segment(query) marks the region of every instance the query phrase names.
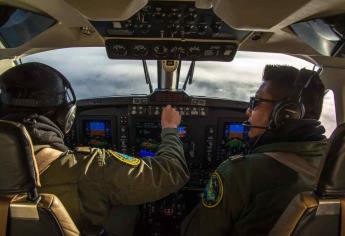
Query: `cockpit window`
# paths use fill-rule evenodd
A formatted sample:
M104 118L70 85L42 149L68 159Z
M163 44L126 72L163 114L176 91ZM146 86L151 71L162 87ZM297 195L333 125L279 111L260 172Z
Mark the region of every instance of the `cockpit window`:
M194 82L191 86L187 87L187 92L190 94L211 97L218 97L242 101L249 101L250 96L254 95L259 85L262 81L262 75L264 68L267 64L273 64L290 65L299 69L304 68L311 69L313 68L313 64L294 57L281 54L244 52L238 52L235 58L232 62L197 62L195 67L194 78Z
M76 93L78 99L123 95L140 94L149 94L149 88L145 81L143 66L142 61L136 60L112 60L107 57L106 52L104 48L69 48L49 51L28 56L22 59L23 62L35 61L45 63L57 69L69 79ZM299 69L304 67L308 69L313 69L313 64L294 57L281 54L246 52L238 52L235 58L232 62L196 62L192 84L187 86L186 92L191 95L222 98L240 101L249 101L250 96L253 96L258 87L261 82L263 70L266 64L277 64L290 65ZM333 94L330 90L325 98L322 116L321 119L327 130L327 136L329 136L336 125ZM155 61L147 61L148 68L153 87L157 88L157 66ZM182 88L189 69L190 62L183 62L180 77L179 88Z
M48 51L28 56L22 59L23 62L35 61L44 63L49 65L60 71L71 83L78 99L123 95L140 94L149 94L149 89L145 81L142 61L138 60L112 60L107 57L105 48L71 48ZM152 76L157 71L155 61L148 61L148 68ZM153 78L155 82L157 80Z
M57 69L67 77L71 82L76 92L78 99L91 98L103 96L125 95L138 94L149 94L149 89L145 82L143 66L142 61L136 60L114 60L108 59L104 48L71 48L44 52L28 56L23 58L23 62L35 61L45 63ZM263 70L266 64L283 64L295 66L299 69L305 67L308 69L313 69L313 64L294 57L281 54L242 52L238 52L235 58L232 62L196 62L192 84L187 86L186 92L191 95L223 98L241 101L248 101L250 97L254 94L261 81ZM148 68L153 87L157 87L157 67L155 61L147 61ZM190 62L182 62L179 88L182 88L189 69Z
M332 90L328 90L324 98L323 107L320 119L321 122L324 126L326 130L326 136L329 138L333 131L337 126L336 118L335 103L334 98L334 94Z
M12 48L20 46L29 41L35 37L39 34L43 32L56 23L56 21L50 17L26 10L8 6L4 5L0 5L0 41L4 46L8 48Z

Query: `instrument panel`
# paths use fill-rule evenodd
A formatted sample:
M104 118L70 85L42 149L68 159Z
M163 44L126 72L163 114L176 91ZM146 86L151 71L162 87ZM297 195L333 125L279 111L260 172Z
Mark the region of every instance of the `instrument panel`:
M107 148L135 156L139 158L154 156L158 149L161 139L160 115L164 106L171 103L182 115L182 121L178 129L180 138L183 143L186 158L190 171L190 180L183 189L159 201L145 204L140 207L141 214L140 221L137 229L140 235L178 235L180 223L199 201L200 195L208 180L210 175L218 165L230 156L247 152L247 130L241 123L246 120L245 113L247 103L227 100L198 97L189 97L185 93L173 92L156 92L149 96L121 97L94 99L79 101L79 108L77 121L73 130L66 140L70 147L81 146L92 146L102 148Z
M121 21L97 21L91 20L90 22L98 32L104 39L108 57L112 59L168 60L203 61L232 61L235 55L239 44L252 32L248 31L235 29L229 26L213 13L211 6L207 9L201 9L196 7L194 1L182 1L178 2L170 1L149 1L145 7L128 19Z
M121 21L90 21L91 23L103 37L107 38L116 37L149 38L153 39L164 38L178 38L201 39L221 39L241 41L241 40L248 35L249 31L239 30L232 28L215 15L212 8L206 9L201 9L196 7L194 1L182 1L178 2L161 0L162 1L149 1L145 7L128 19Z
M137 40L128 38L124 39L107 39L105 44L108 57L112 59L137 59L139 58L147 60L167 60L202 61L232 61L235 55L238 47L237 42L231 41L203 41L199 40L197 41L185 40L181 41L179 40L159 40L143 39Z

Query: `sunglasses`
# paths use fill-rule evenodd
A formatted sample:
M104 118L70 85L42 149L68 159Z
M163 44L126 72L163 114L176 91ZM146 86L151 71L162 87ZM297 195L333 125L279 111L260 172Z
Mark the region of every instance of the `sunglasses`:
M265 99L254 97L250 97L249 106L248 108L251 110L252 110L262 102L266 102L275 103L279 102L281 100L273 100Z

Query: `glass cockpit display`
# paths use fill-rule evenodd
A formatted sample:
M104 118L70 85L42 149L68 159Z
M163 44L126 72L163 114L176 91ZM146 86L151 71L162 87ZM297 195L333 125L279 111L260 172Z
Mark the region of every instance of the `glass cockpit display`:
M155 156L161 142L161 127L159 123L155 122L140 122L136 123L136 154L140 157L150 157ZM185 126L179 126L178 129L180 139L184 139L187 133L187 131Z
M111 121L109 120L83 120L84 141L84 145L101 148L107 148L111 146L112 142L112 136Z
M224 128L224 135L222 143L223 145L223 149L226 153L226 156L229 156L238 154L242 154L247 152L248 144L248 132L247 127L245 127L242 123L234 122L228 122L230 123L225 123Z

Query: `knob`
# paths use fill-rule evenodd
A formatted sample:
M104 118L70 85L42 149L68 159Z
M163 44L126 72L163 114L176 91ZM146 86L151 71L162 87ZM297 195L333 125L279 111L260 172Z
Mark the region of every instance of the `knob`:
M199 34L203 34L207 32L208 28L208 25L206 24L199 24L198 26L198 30Z
M144 34L149 32L152 27L152 25L150 24L140 24L139 26L140 32Z
M222 23L216 23L212 25L212 29L214 33L218 33L222 28Z
M190 13L186 16L185 20L187 23L191 23L195 22L196 18L197 20L198 14L196 12L192 12Z
M125 130L127 130L125 126L123 126L121 128L121 132L123 133L127 131Z

